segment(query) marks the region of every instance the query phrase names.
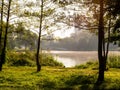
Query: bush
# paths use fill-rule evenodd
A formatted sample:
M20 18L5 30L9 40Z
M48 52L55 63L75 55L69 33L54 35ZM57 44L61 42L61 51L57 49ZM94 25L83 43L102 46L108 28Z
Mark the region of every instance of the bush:
M41 61L41 65L44 66L62 66L63 68L63 64L55 60L53 56L49 54L43 53L39 56L42 58Z
M18 52L12 51L14 52L10 51L7 53L7 65L12 66L35 66L36 64L35 57L36 59L35 55L35 52L28 52L30 51L24 52ZM53 57L54 56L44 53L43 52L40 56L40 62L42 66L61 66L62 68L63 64L56 61Z
M23 52L25 53L21 52L23 53L17 52L10 52L8 53L7 54L7 65L12 66L35 66L35 61L33 61L33 58L31 58L30 54Z

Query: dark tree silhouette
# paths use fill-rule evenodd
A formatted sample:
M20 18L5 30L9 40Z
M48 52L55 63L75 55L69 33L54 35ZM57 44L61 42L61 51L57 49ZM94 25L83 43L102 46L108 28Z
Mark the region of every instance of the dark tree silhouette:
M9 0L7 14L6 23L5 32L4 39L4 43L1 54L1 62L2 60L0 67L1 72L2 70L2 64L5 63L6 53L7 39L8 31L9 27L9 23L10 9L12 0Z
M41 67L39 59L40 58L39 55L40 57L39 53L41 45L41 33L42 29L41 31L42 27L42 23L43 13L43 0L41 0L41 9L40 22L39 31L38 44L37 50L36 59L37 71L38 73L41 69Z
M2 1L1 5L2 3L1 8L1 16L0 29L0 71L2 71L2 67L3 61L1 58L2 45L2 38L3 26L3 12L4 0L2 0Z
M99 0L100 2L99 1L100 5L100 14L99 21L98 34L98 52L99 66L99 74L98 78L97 83L100 83L104 81L104 71L105 63L103 55L103 47L104 33L104 27L103 23L104 25L103 20L103 0Z

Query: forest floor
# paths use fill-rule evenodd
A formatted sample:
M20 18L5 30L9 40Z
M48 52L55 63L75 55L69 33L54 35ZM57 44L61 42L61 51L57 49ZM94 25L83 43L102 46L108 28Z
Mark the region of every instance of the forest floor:
M4 66L2 72L0 72L0 90L100 90L120 90L120 69L114 68L109 68L109 70L105 72L105 81L99 86L98 87L95 83L97 79L98 71L99 70L93 70L89 68L85 69L68 68L52 67L46 67L48 66L42 67L42 68L40 72L36 72L36 67L30 67L26 66L22 67L10 67Z

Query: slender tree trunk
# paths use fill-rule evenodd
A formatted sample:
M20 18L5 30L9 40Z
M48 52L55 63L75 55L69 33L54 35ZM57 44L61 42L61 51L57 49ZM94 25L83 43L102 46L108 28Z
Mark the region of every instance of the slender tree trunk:
M4 0L2 0L2 4L1 11L1 21L0 26L1 24L0 29L0 48L1 48L2 42L2 38L3 26L3 12ZM0 49L0 50L1 50L2 49Z
M3 26L3 12L4 0L2 0L1 13L1 17L0 30L0 71L2 71L2 65L3 63L2 64L3 60L1 58L2 45L2 38Z
M41 55L39 55L41 44L41 34L42 24L43 12L43 0L41 0L41 9L40 22L39 31L38 44L37 50L36 59L37 71L38 73L41 69L41 67L39 59L40 57L39 56Z
M99 73L97 83L102 83L104 80L104 71L105 63L103 54L104 54L103 50L103 46L104 34L104 29L103 16L103 0L99 0L100 2L100 15L99 22L98 35L98 53L99 67Z
M2 63L0 61L0 71L2 71Z
M100 2L100 16L99 21L98 36L98 52L99 66L99 73L98 77L97 84L101 84L104 80L104 71L106 70L106 66L108 54L109 48L110 35L111 21L111 15L110 18L108 28L108 40L107 45L106 47L105 42L104 27L104 21L103 17L104 13L104 7L103 9L104 4L104 0L99 0Z
M108 28L108 38L106 50L105 57L105 70L108 70L106 66L107 62L108 55L109 49L110 38L110 34L111 24L111 14L110 17Z
M6 51L7 41L7 37L9 25L9 21L10 11L11 1L13 0L9 0L9 2L7 14L6 25L5 30L4 43L4 44L1 55L2 65L4 63L5 63ZM2 71L2 66L1 64L1 69Z

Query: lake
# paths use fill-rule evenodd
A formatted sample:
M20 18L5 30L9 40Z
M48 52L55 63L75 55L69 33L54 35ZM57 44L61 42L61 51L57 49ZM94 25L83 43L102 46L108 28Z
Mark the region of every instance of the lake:
M98 55L97 51L50 51L50 52L54 57L56 60L64 64L65 67L74 67L72 66L83 64L89 61L97 61L98 59ZM120 52L118 51L110 51L109 54L119 54L120 56Z

